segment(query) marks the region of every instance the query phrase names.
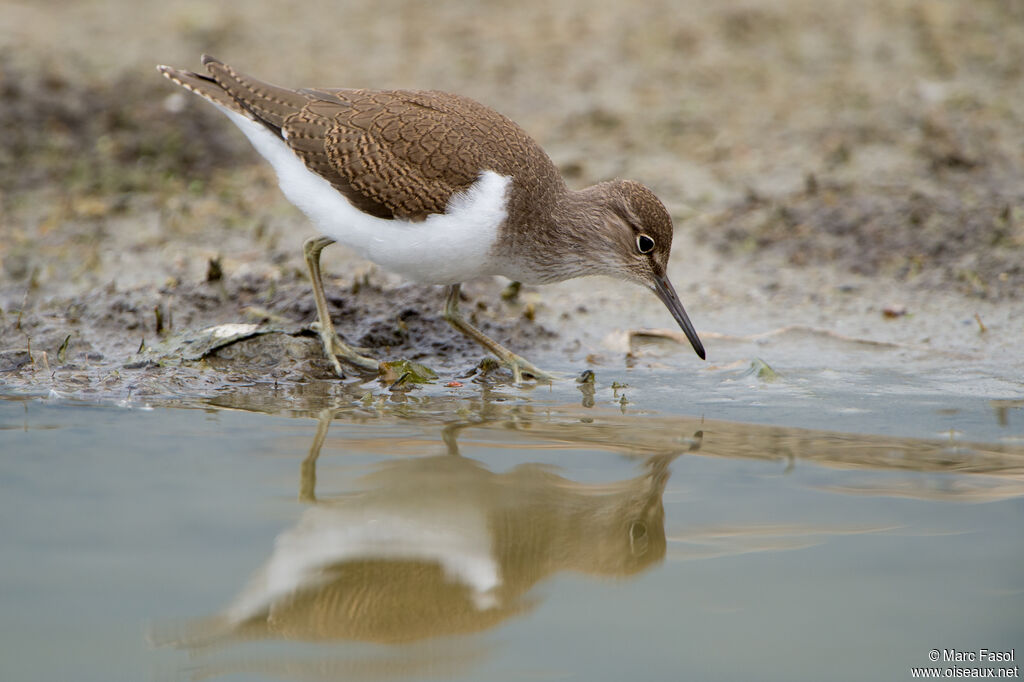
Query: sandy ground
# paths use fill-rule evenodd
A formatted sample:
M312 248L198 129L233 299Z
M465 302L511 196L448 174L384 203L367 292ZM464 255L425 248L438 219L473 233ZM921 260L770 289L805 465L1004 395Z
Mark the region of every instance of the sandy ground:
M270 81L289 85L438 88L470 95L514 118L539 140L575 187L618 176L641 180L661 196L678 223L671 276L713 355L715 334L756 334L795 323L895 343L922 343L1008 358L1007 373L1021 370L1024 324L1024 4L1000 0L825 2L474 3L469 1L340 3L315 0L304 4L161 2L4 3L0 44L0 386L22 391L55 389L80 395L199 394L218 386L272 381L298 385L331 376L315 337L302 330L315 318L299 246L314 231L278 192L272 173L220 113L156 76L157 62L195 69L203 51ZM609 282L526 288L513 300L500 297L505 281L468 285L465 305L485 330L523 352L562 366L628 362L614 331L671 322L652 295ZM333 247L324 253L331 301L341 334L383 357L423 361L450 379L470 373L484 353L449 330L440 317L441 289L413 287ZM244 323L275 331L211 353L184 353L210 325Z

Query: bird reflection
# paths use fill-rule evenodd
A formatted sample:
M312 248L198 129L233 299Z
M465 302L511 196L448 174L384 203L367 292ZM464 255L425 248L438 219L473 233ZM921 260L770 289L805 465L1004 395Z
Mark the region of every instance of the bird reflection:
M330 414L322 415L314 442L301 467L300 498L310 505L296 525L279 535L270 557L233 601L217 615L193 624L173 643L190 648L231 640L274 639L309 641L351 640L396 643L485 630L534 607L538 598L528 593L535 584L563 570L605 577L625 577L639 572L664 559L666 549L662 497L669 474L669 463L682 452L647 455L641 476L611 483L577 483L540 464L524 464L504 473L496 473L458 452L457 435L464 426L449 426L443 431L446 453L388 462L360 480L357 492L321 500L316 493L316 464L329 427ZM679 447L697 449L700 437Z

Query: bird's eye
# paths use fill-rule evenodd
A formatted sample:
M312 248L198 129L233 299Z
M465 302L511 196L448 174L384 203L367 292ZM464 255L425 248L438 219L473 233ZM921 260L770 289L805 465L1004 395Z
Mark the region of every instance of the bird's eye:
M637 245L638 251L642 254L650 253L655 248L655 243L652 238L645 234L640 234L637 238Z

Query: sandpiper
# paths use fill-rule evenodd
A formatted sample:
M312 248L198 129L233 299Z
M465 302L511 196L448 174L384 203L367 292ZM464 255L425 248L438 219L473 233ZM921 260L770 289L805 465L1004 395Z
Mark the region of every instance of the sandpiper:
M469 98L441 91L283 88L256 80L205 54L201 59L209 75L159 66L161 74L220 108L274 168L284 195L313 221L323 236L308 239L303 247L318 311L318 330L325 353L339 376L344 377L341 360L363 370L378 371L379 363L344 343L334 331L323 289L319 261L321 250L336 241L385 268L420 283L447 285L444 317L451 325L498 357L519 382L524 374L542 381L551 377L469 324L458 311L461 283L474 277L501 275L523 283L550 283L588 275L606 275L637 283L655 292L678 322L699 357L705 358L704 348L666 274L673 233L672 219L659 199L644 185L628 180L611 180L577 191L569 189L553 163L537 143L513 121Z

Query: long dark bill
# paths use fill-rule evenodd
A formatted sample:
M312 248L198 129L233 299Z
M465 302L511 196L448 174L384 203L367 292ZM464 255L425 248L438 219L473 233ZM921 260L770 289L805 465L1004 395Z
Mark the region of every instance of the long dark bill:
M705 350L694 327L688 317L672 285L665 275L655 278L654 291L670 311L684 332L696 353L702 360L706 358Z

